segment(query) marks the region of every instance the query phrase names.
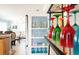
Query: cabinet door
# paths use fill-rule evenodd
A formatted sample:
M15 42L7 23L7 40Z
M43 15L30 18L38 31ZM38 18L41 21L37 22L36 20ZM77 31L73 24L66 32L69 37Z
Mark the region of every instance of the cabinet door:
M5 48L5 54L8 55L9 53L9 39L7 38L4 39L4 45L5 43L4 47L5 45L4 50Z
M38 16L36 17L32 17L32 28L48 28L48 21L47 17L44 17Z
M47 54L48 51L47 48L48 45L44 38L45 35L48 35L48 20L46 16L42 17L44 16L36 16L32 17L32 41L31 45L33 46L32 49L32 54Z
M47 31L47 29L32 29L32 37L43 37L48 34Z
M32 40L32 46L47 46L48 45L47 41L43 38L36 38L38 39L35 38L33 39Z
M4 48L4 44L2 43L4 43L3 39L0 39L0 55L3 55L4 53L5 52L3 46Z

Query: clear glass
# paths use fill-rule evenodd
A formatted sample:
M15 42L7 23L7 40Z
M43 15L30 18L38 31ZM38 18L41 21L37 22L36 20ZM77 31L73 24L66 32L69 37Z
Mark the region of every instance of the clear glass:
M32 37L44 37L46 34L46 37L48 33L48 29L32 29Z
M47 43L45 39L44 40L44 36L47 36L48 34L48 20L46 16L33 16L32 19L32 34L31 32L32 36L32 45L31 43L32 47L32 52L31 50L32 54L48 54L47 48L48 50L47 45ZM46 46L46 50L45 48Z
M38 17L34 16L36 17L32 17L32 28L48 28L48 21L47 17L36 16Z
M32 39L32 46L48 46L48 44L46 40L42 38L36 38L38 39L34 38L36 39Z

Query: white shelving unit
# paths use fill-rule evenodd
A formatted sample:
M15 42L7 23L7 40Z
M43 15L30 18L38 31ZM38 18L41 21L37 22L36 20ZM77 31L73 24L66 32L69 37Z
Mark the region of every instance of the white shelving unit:
M32 48L48 48L48 46L32 46Z
M47 35L48 35L48 21L47 16L33 16L32 19L31 25L32 23L31 34L32 34L31 37L31 50L32 54L37 54L35 55L40 54L42 55L43 53L45 55L46 54L47 56L48 52L48 44L45 39L44 36Z
M32 37L32 39L44 39L44 37Z
M47 28L31 28L34 29L49 29Z

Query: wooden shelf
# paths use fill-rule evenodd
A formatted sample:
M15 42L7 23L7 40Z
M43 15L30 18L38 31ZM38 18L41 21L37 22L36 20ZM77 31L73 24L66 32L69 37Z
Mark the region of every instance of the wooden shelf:
M54 42L49 41L47 36L45 36L45 38L46 40L55 52L57 55L67 55L64 53L63 52L58 46L53 43Z

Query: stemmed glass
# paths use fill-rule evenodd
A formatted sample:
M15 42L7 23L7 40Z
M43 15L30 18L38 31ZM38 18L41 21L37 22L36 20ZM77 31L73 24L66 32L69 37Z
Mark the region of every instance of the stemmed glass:
M74 14L74 22L75 22L73 26L73 27L75 30L74 43L73 54L75 55L79 55L79 42L78 44L79 36L79 27L76 23L76 15L79 11L79 10L76 10L71 12Z
M50 41L52 41L52 33L54 29L53 23L51 27L50 25L49 35L48 36ZM51 18L52 23L54 22L52 21L56 18Z
M75 55L79 55L79 27L76 31L74 38L74 47L73 54Z
M58 24L58 20L59 16L62 16L59 14L55 14L57 15L52 15L56 17L56 22L57 24L55 29L54 30L53 35L53 39L55 42L55 43L60 45L60 35L61 29Z
M71 54L71 48L73 48L74 33L75 34L75 30L73 29L73 27L71 27L70 22L69 20L71 20L69 19L70 16L69 13L71 9L75 8L73 6L70 6L69 5L63 8L63 10L67 12L67 15L68 17L67 17L67 23L66 26L63 28L63 31L62 31L62 37L61 37L62 39L60 41L63 42L61 43L61 46L69 48L69 54ZM62 43L64 43L62 44Z
M75 10L71 12L74 14L74 23L73 27L75 30L76 32L77 28L79 28L79 27L76 22L76 15L79 11L79 10Z

